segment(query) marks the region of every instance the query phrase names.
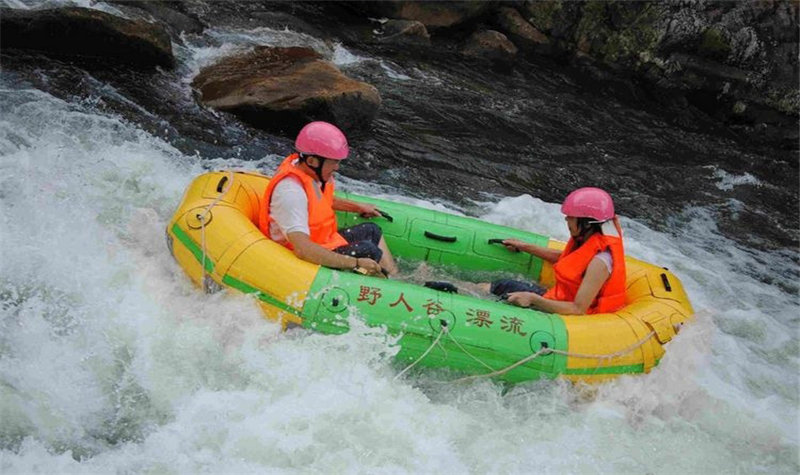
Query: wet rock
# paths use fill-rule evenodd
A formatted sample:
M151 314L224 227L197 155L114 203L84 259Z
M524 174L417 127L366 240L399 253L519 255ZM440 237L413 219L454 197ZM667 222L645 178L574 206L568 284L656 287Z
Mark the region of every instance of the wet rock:
M199 34L205 29L205 25L195 16L189 12L184 11L184 3L167 0L153 0L134 2L122 0L118 0L113 2L116 6L126 12L139 10L145 12L144 15L164 25L171 34L174 39L179 39L181 33Z
M31 10L3 9L0 13L0 42L4 50L33 50L42 54L101 67L107 64L123 64L140 68L148 68L157 66L172 67L174 62L169 35L162 26L141 20L127 20L101 11L77 7L57 8L59 9Z
M516 9L508 7L501 7L498 11L496 17L497 22L501 30L505 32L511 40L523 50L532 51L534 50L543 51L549 43L547 36L537 29L526 20L522 16Z
M486 12L493 6L492 2L476 0L462 1L411 1L389 0L391 1L367 2L353 2L355 6L369 14L397 19L419 21L428 29L446 28L462 24L479 16Z
M336 67L311 49L298 47L259 47L251 53L228 58L201 71L191 84L199 92L201 101L204 105L223 111L233 113L252 125L266 130L293 135L306 123L312 120L324 120L334 123L346 130L365 126L371 122L379 109L381 98L376 88L366 83L348 78Z
M430 46L430 36L425 26L422 22L409 20L388 20L383 26L383 36L380 42L402 45Z
M517 55L518 49L505 35L497 31L491 30L475 32L469 39L461 52L465 56L477 57L496 61L509 62Z

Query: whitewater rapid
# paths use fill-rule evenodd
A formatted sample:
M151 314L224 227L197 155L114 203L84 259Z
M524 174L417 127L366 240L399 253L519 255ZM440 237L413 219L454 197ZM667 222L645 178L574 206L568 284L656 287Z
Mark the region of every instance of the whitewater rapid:
M263 318L250 298L231 294L205 295L192 286L171 258L164 242L164 228L187 183L208 167L274 166L280 155L268 153L260 165L221 157L186 156L119 118L97 112L91 104L74 104L5 80L1 88L0 161L2 200L0 356L0 468L4 473L213 472L315 471L322 472L615 472L620 473L797 472L797 362L795 296L740 272L743 267L786 267L780 255L740 250L716 233L700 208L685 211L682 240L623 218L629 254L672 268L685 283L699 317L672 342L662 363L649 375L624 378L592 390L549 381L519 385L503 396L503 387L485 381L467 385L440 384L441 373L394 381L393 340L380 330L358 326L346 336L323 336L301 330L284 333ZM478 217L565 238L558 207L526 195L475 204ZM369 184L343 179L342 186L364 194ZM460 213L470 212L442 202L427 204ZM402 190L380 190L381 195L402 199Z

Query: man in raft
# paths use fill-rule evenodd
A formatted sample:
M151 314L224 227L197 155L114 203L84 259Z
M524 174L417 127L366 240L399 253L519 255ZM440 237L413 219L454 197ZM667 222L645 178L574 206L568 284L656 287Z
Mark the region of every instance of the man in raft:
M397 267L382 235L380 228L374 223L364 223L345 229L338 229L334 210L359 213L363 217L376 217L381 215L374 205L355 202L335 197L333 177L340 164L349 154L347 139L340 129L328 122L316 121L308 124L300 130L295 142L296 153L290 154L279 166L264 193L259 220L259 227L266 236L292 250L298 258L312 263L338 269L362 270L371 275L392 274L397 273Z
M505 279L493 282L489 290L494 294L507 296L508 302L523 307L535 307L546 312L571 315L613 312L626 304L626 271L621 231L611 196L602 189L588 187L575 190L567 196L561 207L571 236L564 250L560 251L508 238L502 242L509 250L526 252L552 263L556 282L554 287L548 290L536 284Z

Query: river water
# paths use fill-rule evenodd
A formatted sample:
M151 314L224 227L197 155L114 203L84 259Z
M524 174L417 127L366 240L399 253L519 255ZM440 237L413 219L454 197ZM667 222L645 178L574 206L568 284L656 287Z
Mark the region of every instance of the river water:
M798 473L799 467L797 187L796 153L753 144L700 122L682 126L622 85L595 85L568 69L551 64L526 64L513 71L482 70L445 56L386 55L368 45L347 46L293 30L231 25L208 30L177 48L179 67L136 83L132 74L93 72L37 57L5 57L0 86L0 469L4 473L270 473L274 472L375 473ZM343 168L338 185L347 190L409 202L565 238L566 231L556 203L574 186L593 184L610 188L618 201L629 254L671 268L686 286L698 316L668 347L666 358L649 374L589 388L556 381L529 383L508 389L488 381L453 385L449 374L422 372L395 381L394 341L381 330L352 323L355 331L337 337L296 330L286 333L262 318L253 301L243 296L199 293L172 260L164 243L164 228L189 181L204 170L223 168L272 169L289 150L290 143L194 105L188 84L199 68L219 57L256 44L306 45L316 48L349 74L377 85L385 102L371 132L353 136L354 157Z

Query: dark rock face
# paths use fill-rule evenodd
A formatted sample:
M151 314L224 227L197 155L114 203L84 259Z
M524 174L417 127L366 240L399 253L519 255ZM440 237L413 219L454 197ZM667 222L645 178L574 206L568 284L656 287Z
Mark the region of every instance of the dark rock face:
M205 27L201 21L193 15L185 11L185 5L181 2L166 0L158 0L136 1L116 0L111 3L125 11L133 11L138 10L145 13L145 17L156 21L165 26L175 39L179 42L180 34L184 33L197 34L201 33Z
M495 61L508 62L512 61L517 54L518 48L502 33L492 30L478 31L470 37L462 51L462 55L487 59Z
M446 28L456 26L481 15L493 6L492 2L478 0L458 1L413 1L390 0L375 2L355 2L356 7L371 15L377 15L395 19L419 21L429 29Z
M249 54L228 58L201 71L192 84L199 93L202 104L216 109L233 113L257 127L290 135L295 133L306 123L313 120L327 120L346 130L366 126L371 122L380 107L381 99L377 89L368 84L348 78L331 63L323 60L317 53L308 48L293 47L283 48L260 47Z
M21 10L3 9L0 15L0 41L4 50L33 50L45 55L98 65L110 63L127 65L139 68L149 68L157 66L172 67L174 62L169 35L162 26L140 20L134 21L124 19L96 10L72 7L46 10Z

